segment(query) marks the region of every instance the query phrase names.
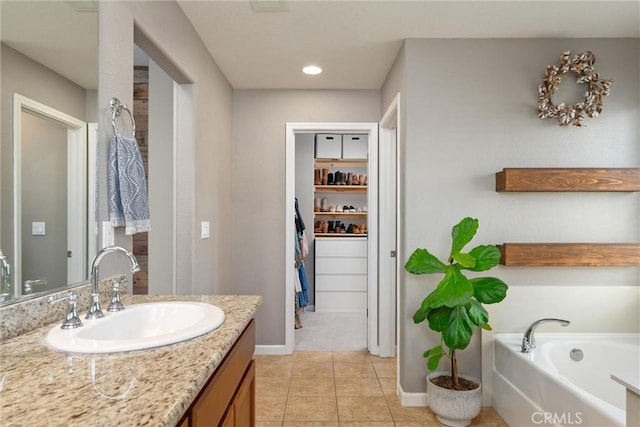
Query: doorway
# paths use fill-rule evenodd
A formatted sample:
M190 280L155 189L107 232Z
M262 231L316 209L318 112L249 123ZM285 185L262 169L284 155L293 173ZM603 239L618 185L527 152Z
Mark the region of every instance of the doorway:
M286 216L287 220L285 237L286 241L286 270L285 274L286 282L285 302L286 314L285 353L290 354L296 349L295 328L296 299L295 286L295 277L297 273L295 266L295 251L296 231L294 219L295 215L296 179L296 136L307 135L319 134L366 134L369 139L368 158L366 162L368 183L366 200L368 223L366 243L366 291L364 313L366 317L366 349L373 354L379 354L378 315L378 274L377 269L378 245L378 199L377 195L378 169L378 159L377 155L378 145L378 123L286 123L286 200L292 201L286 205ZM308 228L313 229L314 224L313 217L305 220ZM307 176L314 178L312 165ZM331 333L335 334L335 327Z
M88 215L87 190L87 123L19 94L14 94L14 148L14 294L19 295L46 290L85 280L87 273L87 219ZM50 262L48 266L43 260Z

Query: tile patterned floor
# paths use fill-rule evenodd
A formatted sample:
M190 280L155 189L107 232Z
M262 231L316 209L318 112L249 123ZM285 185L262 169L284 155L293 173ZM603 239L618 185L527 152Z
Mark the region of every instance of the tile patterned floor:
M256 408L257 427L442 427L428 408L403 407L395 393L396 375L396 360L371 356L364 352L297 352L287 356L256 356ZM507 427L506 423L490 408L483 408L481 414L474 419L472 426L483 427Z

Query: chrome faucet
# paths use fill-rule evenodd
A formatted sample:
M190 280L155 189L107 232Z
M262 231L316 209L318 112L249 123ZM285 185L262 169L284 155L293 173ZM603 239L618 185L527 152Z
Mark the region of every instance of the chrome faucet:
M0 288L0 294L8 296L12 293L10 288L11 286L10 281L11 283L10 276L10 265L7 258L3 255L0 250L1 277Z
M531 324L526 331L523 338L521 352L524 353L528 353L532 350L536 348L534 334L535 329L542 323L554 322L559 323L563 326L568 326L570 323L570 321L561 319L553 318L544 318L536 321Z
M125 255L129 258L131 265L131 272L134 273L140 270L139 265L134 255L126 249L119 246L107 246L99 251L94 257L91 264L92 295L91 296L91 305L85 319L90 320L103 318L104 314L101 309L100 305L99 282L99 265L104 256L110 253L119 252Z

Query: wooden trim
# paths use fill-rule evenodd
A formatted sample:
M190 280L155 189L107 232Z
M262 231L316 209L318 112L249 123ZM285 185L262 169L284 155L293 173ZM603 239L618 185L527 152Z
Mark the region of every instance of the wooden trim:
M599 191L622 192L631 192L640 191L640 168L504 168L502 172L496 172L496 191L501 192L594 192Z
M502 255L500 263L506 266L627 266L640 265L640 243L607 244L593 243L505 243L497 246Z

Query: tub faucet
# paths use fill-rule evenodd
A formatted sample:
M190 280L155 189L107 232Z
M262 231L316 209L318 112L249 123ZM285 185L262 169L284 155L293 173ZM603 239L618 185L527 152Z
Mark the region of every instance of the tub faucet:
M522 342L522 346L521 353L528 353L535 348L536 348L534 334L535 329L542 323L555 322L559 323L563 326L568 326L570 323L570 321L561 319L553 318L544 318L536 321L531 324L526 331L523 338Z
M85 319L89 320L103 318L104 314L101 309L100 305L99 282L99 265L104 256L110 253L119 252L124 254L129 258L131 265L131 272L134 273L140 270L139 265L134 255L126 249L119 246L107 246L99 251L94 257L91 264L92 295L91 296L91 305Z

